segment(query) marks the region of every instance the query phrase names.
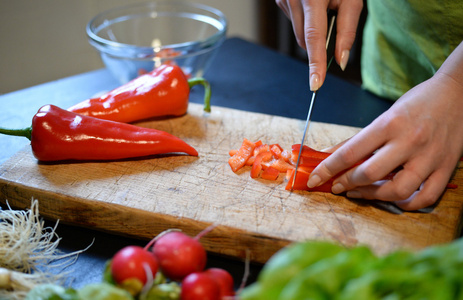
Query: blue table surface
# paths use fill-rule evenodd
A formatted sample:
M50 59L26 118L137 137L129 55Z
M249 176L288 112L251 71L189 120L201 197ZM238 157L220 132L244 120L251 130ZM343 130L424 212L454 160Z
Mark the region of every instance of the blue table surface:
M212 88L212 105L222 106L237 109L305 120L311 94L308 88L308 66L302 62L269 49L238 38L230 38L225 41L204 77L209 80ZM16 91L0 96L2 107L0 111L0 127L21 128L29 126L33 116L42 105L51 104L66 108L99 93L113 89L120 85L105 68ZM323 122L360 127L364 127L384 111L390 107L391 102L377 97L358 86L349 82L328 74L325 84L319 92L313 113L313 120ZM118 250L129 244L145 245L146 241L130 239L88 229L59 224L56 233L62 238L59 249L67 253L85 248L93 242L92 246L78 257L76 262L66 269L71 273L69 283L77 288L89 283L100 282L104 263ZM29 141L23 138L0 135L0 165L20 149L28 145ZM230 271L239 285L244 271L244 262L228 258L209 255L209 266L222 267ZM191 102L202 103L202 87L194 87L190 97ZM248 282L254 281L261 267L253 264ZM55 222L46 222L51 226Z

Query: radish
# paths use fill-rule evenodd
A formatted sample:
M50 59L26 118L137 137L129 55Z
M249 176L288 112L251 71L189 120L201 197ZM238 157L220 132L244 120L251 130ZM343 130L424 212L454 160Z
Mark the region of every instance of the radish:
M220 300L221 298L220 288L216 281L208 274L205 272L194 272L185 277L182 282L181 296L181 300Z
M158 270L158 263L153 254L141 247L137 246L128 246L116 252L111 262L111 274L116 283L120 284L129 279L137 279L144 285L155 277Z
M220 298L222 299L225 297L235 296L234 286L234 282L233 278L229 272L223 269L219 268L210 268L203 272L208 275L218 284L220 291Z
M193 238L181 232L175 231L171 231L161 236L155 243L152 250L159 263L159 266L164 275L173 280L180 281L188 275L194 272L199 272L204 270L206 264L207 256L206 251L198 240L202 236L201 233L197 236Z

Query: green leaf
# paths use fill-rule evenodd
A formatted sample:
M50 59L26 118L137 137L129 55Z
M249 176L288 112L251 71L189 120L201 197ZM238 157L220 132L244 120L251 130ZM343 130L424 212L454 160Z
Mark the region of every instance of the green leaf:
M79 300L76 290L72 289L67 289L58 285L50 284L43 284L36 287L29 292L24 300Z
M99 283L97 284L92 284L85 286L81 289L78 292L79 299L106 300L133 300L134 298L128 292L123 289L117 287L107 283Z

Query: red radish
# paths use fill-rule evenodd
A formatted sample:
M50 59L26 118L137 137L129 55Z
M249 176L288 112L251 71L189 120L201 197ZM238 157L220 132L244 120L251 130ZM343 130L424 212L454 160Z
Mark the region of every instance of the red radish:
M185 277L181 285L181 300L221 300L220 288L216 281L208 274L205 272L194 272Z
M205 250L199 241L198 242L199 237L193 238L181 232L176 231L172 231L161 236L155 243L152 250L159 263L159 265L164 275L173 280L181 280L191 273L203 271L206 265L207 255Z
M158 270L158 263L153 254L138 246L128 246L116 252L111 262L111 274L116 283L120 284L129 279L137 279L144 285L148 282L149 277L154 278Z
M234 286L234 282L233 278L230 274L230 273L223 269L219 268L210 268L203 272L207 274L213 279L214 279L219 286L220 290L220 298L222 299L225 297L229 296L233 296L235 295Z

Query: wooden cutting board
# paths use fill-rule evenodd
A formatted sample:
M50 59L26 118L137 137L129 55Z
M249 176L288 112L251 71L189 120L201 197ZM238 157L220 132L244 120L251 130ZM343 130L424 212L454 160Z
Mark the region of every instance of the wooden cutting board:
M286 182L283 175L277 182L249 178L250 167L233 174L228 164L229 150L239 148L243 139L261 140L265 143L278 143L286 150L300 140L304 121L217 107L213 107L212 114L204 115L200 105L191 104L187 115L178 118L137 123L138 125L167 131L185 140L199 151L200 157L178 155L152 157L122 161L55 164L39 164L28 147L19 152L0 167L0 200L16 208L28 209L33 198L39 200L40 213L44 218L58 219L62 222L149 240L168 228L178 228L193 236L214 222L218 226L201 240L209 251L242 259L249 248L252 261L263 263L278 250L290 242L311 239L333 240L348 246L365 243L380 255L399 248L420 249L429 245L451 241L459 235L463 202L461 188L446 191L438 205L430 213L408 212L395 215L374 202L349 200L344 197L323 193L296 192L290 193L284 189ZM358 128L313 122L307 143L318 150L335 144L359 132ZM462 171L459 165L452 182L463 186Z

